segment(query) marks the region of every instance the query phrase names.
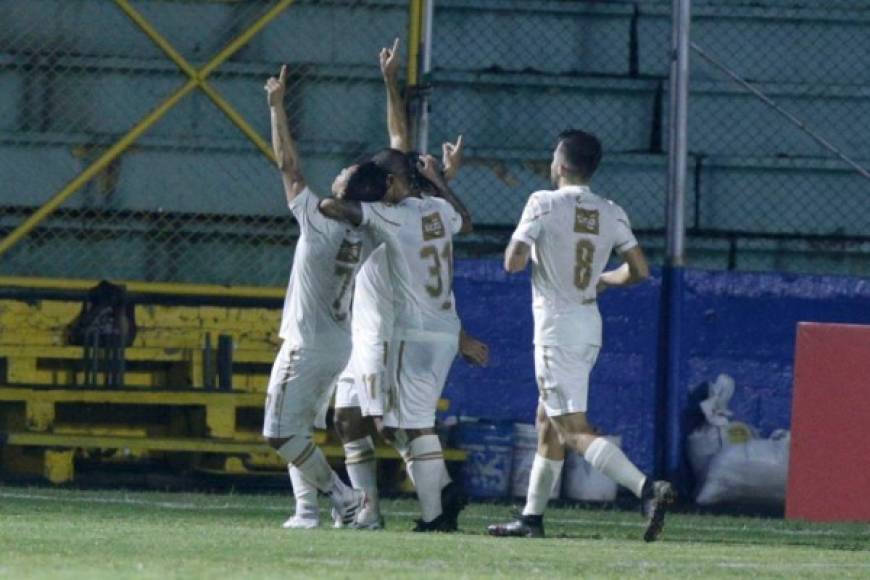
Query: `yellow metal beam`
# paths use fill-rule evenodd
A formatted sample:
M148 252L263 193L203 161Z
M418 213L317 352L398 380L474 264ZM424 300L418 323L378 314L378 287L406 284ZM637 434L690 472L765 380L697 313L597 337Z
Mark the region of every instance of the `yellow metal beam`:
M409 0L409 18L408 41L407 80L408 86L415 86L419 84L419 57L422 38L423 0Z
M194 80L190 80L179 88L135 125L131 130L105 152L88 167L67 184L48 201L4 238L0 243L0 257L29 233L86 183L101 172L115 159L125 151L143 134L198 85Z
M112 390L101 388L97 389L38 387L0 387L0 401L29 401L45 403L59 403L70 402L100 404L180 405L223 405L241 407L262 407L264 394L205 391L186 391L126 389Z
M85 184L98 174L127 149L183 98L195 88L200 87L210 74L245 45L248 41L292 4L296 0L282 0L262 16L231 42L200 70L196 71L130 4L128 0L115 0L116 4L185 72L189 75L190 79L153 110L94 162L65 186L28 218L0 241L0 256L21 240ZM227 115L255 144L268 157L274 160L271 149L238 114ZM221 98L221 103L215 102L224 113L232 108ZM206 92L213 101L217 91L212 90L210 94Z
M174 63L191 79L195 81L197 85L246 137L272 162L276 161L271 147L223 97L205 79L203 72L194 68L152 24L133 8L128 0L115 0L117 5L167 56ZM260 28L272 20L268 19ZM265 14L260 20L266 18L269 14Z
M285 297L286 289L276 287L226 286L216 285L149 282L133 281L115 281L115 283L125 285L128 291L133 293L212 297L256 298L279 299ZM85 291L92 288L98 284L99 280L23 277L0 277L0 287L6 287L39 290L62 290Z
M273 8L268 11L232 41L199 71L200 77L204 80L218 67L249 42L251 38L255 35L291 5L296 0L280 0Z
M116 4L133 23L141 29L167 56L174 63L193 80L199 81L197 71L172 45L166 38L162 36L150 22L136 10L132 6L128 0L115 0Z
M6 446L29 446L63 448L91 448L145 450L176 452L249 453L272 453L271 448L264 444L207 439L151 437L147 438L72 434L67 435L27 432L13 432L7 434ZM444 459L448 461L464 461L467 457L467 453L459 449L443 449ZM396 459L400 457L393 448L380 445L375 448L376 457L386 459ZM344 457L344 451L341 446L333 445L321 446L323 453L329 457Z

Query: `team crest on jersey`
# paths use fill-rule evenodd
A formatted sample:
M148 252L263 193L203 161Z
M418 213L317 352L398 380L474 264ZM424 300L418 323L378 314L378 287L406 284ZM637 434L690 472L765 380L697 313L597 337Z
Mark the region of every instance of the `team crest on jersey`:
M575 210L575 224L574 229L575 233L593 234L596 235L599 233L599 214L598 210L589 210L578 207Z
M439 213L437 212L422 217L422 236L424 241L428 241L445 237L445 228Z
M337 261L345 263L354 264L359 263L361 255L362 246L362 242L360 241L353 242L347 239L344 239L341 244L336 257Z

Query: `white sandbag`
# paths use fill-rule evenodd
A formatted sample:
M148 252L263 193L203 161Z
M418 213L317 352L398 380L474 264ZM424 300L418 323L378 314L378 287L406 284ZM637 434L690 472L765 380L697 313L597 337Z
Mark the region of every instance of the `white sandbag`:
M744 444L754 438L753 429L744 423L735 421L720 425L707 424L689 434L687 442L689 463L695 476L698 486L702 486L707 478L710 465L715 456L724 449L733 445Z
M755 439L743 444L732 445L724 449L712 460L706 480L697 497L697 504L708 505L722 502L745 501L760 503L783 504L785 500L790 436L788 431L775 432L771 439Z
M690 433L687 439L688 459L698 485L703 485L711 462L720 451L733 444L744 443L753 437L751 429L745 424L731 421L732 411L728 408L735 389L735 380L727 374L720 374L708 388L707 398L699 404L705 419L705 424Z

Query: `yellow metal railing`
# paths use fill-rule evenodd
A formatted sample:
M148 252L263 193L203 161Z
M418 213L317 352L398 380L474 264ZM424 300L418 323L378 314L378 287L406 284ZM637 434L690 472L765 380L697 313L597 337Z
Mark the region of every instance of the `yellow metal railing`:
M295 0L280 0L231 41L201 68L196 68L135 8L130 0L111 0L186 77L186 81L143 117L130 129L32 214L0 240L0 257L28 235L72 196L82 189L86 184L105 170L188 95L197 90L202 91L214 104L254 145L264 155L274 163L274 156L271 146L233 107L208 81L211 74L243 47L255 36L293 4ZM269 298L280 298L285 291L281 288L154 282L124 281L130 291L168 294L192 294L208 296L239 296ZM419 61L426 0L408 0L407 79L410 88L420 84ZM0 277L0 286L17 288L74 290L91 288L96 284L95 280L11 276Z
M115 4L190 78L143 118L129 131L36 211L0 241L0 257L26 236L78 190L107 167L184 98L195 89L201 89L216 105L265 156L274 161L272 149L214 88L206 82L209 75L253 38L257 34L292 4L296 0L281 0L234 39L199 70L190 65L160 33L126 0L114 0Z

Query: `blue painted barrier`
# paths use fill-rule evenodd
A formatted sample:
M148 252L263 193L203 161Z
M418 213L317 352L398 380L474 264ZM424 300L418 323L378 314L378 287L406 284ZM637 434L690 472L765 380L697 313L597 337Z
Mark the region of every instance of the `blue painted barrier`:
M646 473L656 469L656 417L664 421L660 427L670 432L671 469L681 473L683 431L680 422L690 390L724 372L734 376L738 388L731 405L737 418L758 428L763 437L778 428L789 428L794 343L797 321L814 321L870 323L870 280L862 278L709 271L685 269L682 274L682 288L675 297L679 308L679 367L669 400L661 401L657 394L662 283L662 272L656 271L649 282L631 289L607 291L599 300L604 322L604 346L591 379L589 417L603 432L622 435L624 451ZM507 276L497 260L457 260L454 291L464 328L491 345L491 367L478 370L461 361L454 365L444 396L452 402L450 413L480 417L495 421L533 422L538 395L533 372L531 294L528 274Z
M456 445L469 454L463 466L463 488L469 496L479 498L493 498L506 497L510 490L514 438L513 425L509 423L463 422L457 428Z

